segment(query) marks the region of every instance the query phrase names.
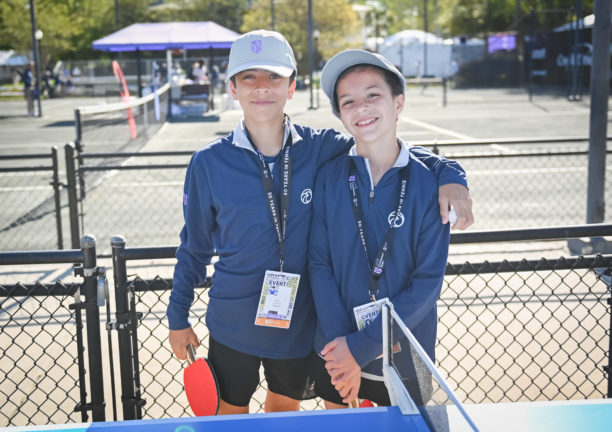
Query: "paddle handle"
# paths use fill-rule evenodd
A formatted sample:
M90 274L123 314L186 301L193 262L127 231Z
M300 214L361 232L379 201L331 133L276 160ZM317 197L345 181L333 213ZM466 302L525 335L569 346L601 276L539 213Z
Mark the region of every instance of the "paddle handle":
M196 358L196 350L194 346L190 343L188 343L186 347L187 359L187 360L190 365L195 362Z

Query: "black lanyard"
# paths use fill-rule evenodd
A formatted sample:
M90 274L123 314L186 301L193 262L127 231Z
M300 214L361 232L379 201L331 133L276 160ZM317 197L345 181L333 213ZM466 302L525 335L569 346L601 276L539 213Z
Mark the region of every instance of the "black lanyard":
M393 229L399 218L400 213L404 203L406 195L409 170L407 165L400 170L399 182L400 190L397 207L392 221L385 234L383 242L380 247L373 268L370 265L369 261L367 241L365 229L365 218L358 191L357 172L357 168L354 159L351 157L349 166L348 181L349 189L351 197L353 213L357 226L359 236L363 246L370 271L369 295L374 302L378 291L378 281L381 277L383 273L385 264L385 256L390 248L392 236L394 231Z
M290 151L292 144L292 137L290 129L284 147L282 162L282 182L280 214L278 210L279 207L275 195L275 191L272 173L269 166L260 150L254 145L245 126L245 132L248 139L258 156L260 172L265 195L278 238L280 253L280 271L283 272L285 254L284 247L284 242L288 218L288 212L290 200L291 166Z

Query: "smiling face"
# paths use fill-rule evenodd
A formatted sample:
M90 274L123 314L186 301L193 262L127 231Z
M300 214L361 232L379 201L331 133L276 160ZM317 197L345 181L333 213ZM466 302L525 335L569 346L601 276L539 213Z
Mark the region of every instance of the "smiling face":
M342 122L349 133L354 136L358 144L371 144L388 143L395 146L396 138L396 117L402 111L404 104L404 96L400 94L394 96L389 85L385 80L383 73L374 67L362 66L350 71L340 77L336 87L336 97Z
M295 90L295 81L290 83L290 78L283 77L273 72L261 69L251 69L240 72L235 75L230 83L231 94L234 99L240 102L246 122L263 123L282 121L284 107L287 101L292 98Z

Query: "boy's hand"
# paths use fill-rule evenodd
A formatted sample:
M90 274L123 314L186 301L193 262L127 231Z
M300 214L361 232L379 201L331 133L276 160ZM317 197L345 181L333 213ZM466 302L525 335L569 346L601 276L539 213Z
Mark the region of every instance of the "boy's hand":
M454 209L457 216L456 222L452 225L451 229L458 229L463 230L474 224L474 217L472 211L472 200L468 190L465 186L458 184L447 184L439 187L439 200L440 212L443 224L449 223L449 210L451 205Z
M352 355L346 341L346 337L338 337L326 345L321 352L325 359L326 363L325 367L331 377L331 382L339 393L342 398L344 403L349 403L357 398L361 379L361 369Z
M180 360L186 360L186 347L190 342L195 348L199 347L200 343L192 327L190 327L180 330L169 330L169 342L172 350L175 356Z

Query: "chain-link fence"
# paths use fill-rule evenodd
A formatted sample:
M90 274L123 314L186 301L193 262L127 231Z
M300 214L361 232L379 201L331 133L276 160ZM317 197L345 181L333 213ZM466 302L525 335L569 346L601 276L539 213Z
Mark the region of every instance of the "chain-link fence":
M448 265L440 301L437 352L438 365L467 402L494 402L602 398L611 391L608 370L610 360L610 280L612 273L612 254L568 259L556 258L533 261L464 263L460 265ZM189 415L179 377L182 365L174 359L166 341L167 329L164 317L172 281L160 277L144 280L137 276L127 278L127 263L132 259L170 258L175 250L151 248L127 249L119 241L112 260L121 268L115 281L118 292L124 287L127 297L135 298L133 316L140 313L137 329L139 363L135 362L130 366L141 371L139 388L148 402L143 409L143 416L154 418L162 413L171 417ZM208 332L204 323L208 300L206 288L195 290L195 300L191 312L191 321L204 346L208 347ZM262 381L251 403L251 412L263 411L266 384ZM482 241L495 241L495 232L480 236ZM310 401L311 408L322 407L319 400ZM537 230L522 234L533 240ZM465 241L478 242L478 233ZM544 238L552 238L559 234L551 233ZM583 235L569 228L570 234Z
M77 329L74 313L68 306L74 302L74 295L79 285L65 285L57 283L52 285L39 284L30 288L17 284L11 286L0 285L3 299L1 300L2 318L0 324L0 343L3 348L0 355L0 369L4 377L0 387L0 426L13 425L64 423L75 421L78 417L72 413L80 398L78 381L79 373L78 353L76 341Z
M448 150L440 152L459 161L466 170L471 194L475 203L475 229L491 229L582 224L586 220L587 156L586 146L569 142L563 147L529 149L529 141L523 141L520 148L509 151L489 150L491 143L480 143L487 146L487 152L475 152L473 142L469 151ZM87 232L97 232L100 236L103 254L110 252L105 246L119 226L135 245L149 246L175 243L183 223L182 214L182 191L185 172L191 152L159 152L123 155L124 162L120 165L107 162L120 159L122 154L81 154L82 167L77 171L80 178L87 178L94 169L99 181L80 181L86 193L82 192L83 225ZM612 215L612 174L606 177L606 215ZM89 165L95 160L102 160L96 167ZM147 215L146 222L138 215ZM153 211L135 211L144 208Z
M89 410L94 421L104 420L104 404L99 311L97 302L99 273L96 266L95 243L90 237L84 237L81 250L0 253L0 265L12 267L12 279L27 278L27 272L14 271L16 265L49 264L74 264L75 275L82 279L77 282L33 283L7 282L4 273L0 288L0 343L3 348L0 352L0 426L38 424L57 424L89 420Z
M101 254L110 255L109 240L120 229L135 245L150 246L176 243L182 224L182 191L185 171L192 152L137 152L146 139L130 141L126 113L123 108L120 121L112 120L105 138L101 118L82 128L82 140L71 150L65 147L67 207L62 214L60 194L61 182L60 173L48 167L24 172L25 168L10 166L0 167L0 195L7 204L1 212L0 249L48 249L61 244L60 230L64 224L74 247L85 232L97 232ZM546 141L518 139L511 142L457 142L450 146L440 143L433 148L446 156L457 160L466 170L474 205L475 222L473 229L493 229L582 224L586 219L588 164L587 144L584 139L576 138L553 138ZM138 136L149 137L162 124L154 121L147 126L143 116L153 116L154 102L148 101L149 109L140 108ZM605 207L606 221L612 214L612 174L608 166L605 178ZM100 153L93 151L100 142L98 138L105 140L103 145L123 151ZM122 130L121 139L116 140L112 133L114 126ZM485 152L476 150L486 145Z
M0 253L0 266L28 263L83 262L75 273L84 280L78 284L4 283L0 286L0 342L5 348L0 355L3 376L0 382L0 422L4 425L44 424L81 421L90 410L94 421L108 419L111 404L121 406L123 419L176 417L190 416L181 378L184 365L173 357L167 342L168 331L165 313L172 281L166 277L151 277L151 268L139 272L136 261L173 258L176 248L126 248L123 238L115 237L112 244L114 289L105 290L103 269L96 266L94 240L86 237L81 241L82 251L75 250L29 253ZM466 402L493 402L599 398L612 395L610 340L612 254L569 258L448 264L439 303L438 342L436 348L438 366ZM539 230L469 233L454 234L453 243L535 240L612 235L612 224ZM191 312L195 330L203 342L202 355L208 344L208 333L204 322L208 301L206 285L196 289L196 299ZM110 313L110 303L114 304L114 318L107 321L106 328L117 335L117 351L112 350L113 342L109 340L107 352L102 349L100 309L105 305ZM106 415L104 409L103 388L115 382L113 362L119 365L121 393L106 396ZM251 404L251 412L262 412L266 386L262 380ZM321 402L317 399L302 403L302 409L322 408Z
M530 226L552 226L584 223L586 219L588 167L588 152L584 150L574 150L557 148L544 151L522 150L510 153L489 152L480 154L460 153L445 153L448 158L457 160L467 172L470 192L475 203L475 229L516 228ZM609 167L605 182L605 215L612 215L612 174Z
M57 150L54 146L48 154L32 154L4 155L0 156L0 200L2 204L0 212L0 250L46 249L63 248L61 212L61 189Z

